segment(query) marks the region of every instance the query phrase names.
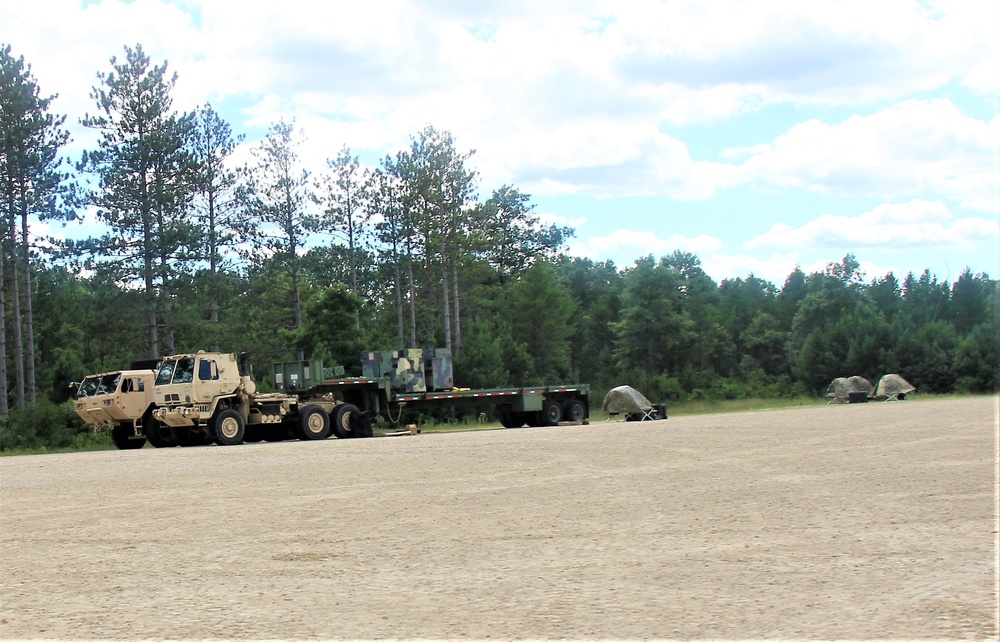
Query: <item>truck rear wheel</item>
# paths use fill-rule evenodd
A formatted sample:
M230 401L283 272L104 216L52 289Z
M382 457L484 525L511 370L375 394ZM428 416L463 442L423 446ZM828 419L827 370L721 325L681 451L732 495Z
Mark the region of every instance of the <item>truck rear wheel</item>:
M344 404L337 407L334 417L333 428L334 434L339 438L371 437L373 433L370 420L366 414L361 412L354 404Z
M330 417L322 407L317 405L307 405L301 409L298 423L296 427L296 435L303 440L319 440L328 438L331 431L331 424Z
M146 438L130 438L134 435L134 431L131 425L123 424L114 426L111 430L111 438L116 447L121 450L136 449L142 448L146 442Z
M212 432L215 439L216 443L222 446L240 444L244 441L245 426L243 418L236 410L230 409L223 409L216 414L212 421Z
M570 399L565 402L563 412L563 417L566 421L575 422L579 422L585 420L586 409L582 401L578 399Z

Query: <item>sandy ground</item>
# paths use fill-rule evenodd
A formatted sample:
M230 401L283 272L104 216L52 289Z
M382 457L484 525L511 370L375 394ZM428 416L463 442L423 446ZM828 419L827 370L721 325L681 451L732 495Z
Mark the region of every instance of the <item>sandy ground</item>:
M656 422L532 428L371 439L0 458L0 638L235 638L239 639L456 638L997 639L997 398L862 404L679 418Z

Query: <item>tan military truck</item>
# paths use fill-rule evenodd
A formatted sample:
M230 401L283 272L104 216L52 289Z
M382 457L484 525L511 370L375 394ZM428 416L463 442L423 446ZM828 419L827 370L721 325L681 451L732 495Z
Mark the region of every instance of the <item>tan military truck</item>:
M303 440L325 439L332 433L331 413L343 422L343 402L337 402L332 394L321 394L305 398L295 394L274 393L258 394L245 357L239 363L235 354L200 351L194 354L179 355L165 358L161 363L154 384L154 419L171 428L181 445L213 441L220 445L233 445L251 441L284 439L289 433ZM345 423L351 425L349 416ZM355 416L354 425L360 420Z
M102 373L88 376L79 383L74 402L74 411L86 423L94 426L96 430L109 429L113 442L120 449L130 449L141 448L148 440L155 446L160 447L172 445L169 433L164 433L152 417L153 393L155 374L154 369L137 369Z

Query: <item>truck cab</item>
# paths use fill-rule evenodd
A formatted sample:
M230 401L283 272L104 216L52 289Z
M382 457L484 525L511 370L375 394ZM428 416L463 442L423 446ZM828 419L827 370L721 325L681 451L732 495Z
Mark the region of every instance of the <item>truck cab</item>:
M193 354L181 355L165 358L160 365L155 382L154 397L157 408L168 408L172 406L211 405L218 397L234 393L242 385L235 354L200 352ZM184 422L175 425L188 425ZM208 412L207 408L200 411Z
M151 370L127 370L102 373L88 376L79 385L74 401L74 411L84 422L97 428L111 430L112 439L119 448L135 448L144 445L146 438L143 427L147 422L152 409L155 372Z

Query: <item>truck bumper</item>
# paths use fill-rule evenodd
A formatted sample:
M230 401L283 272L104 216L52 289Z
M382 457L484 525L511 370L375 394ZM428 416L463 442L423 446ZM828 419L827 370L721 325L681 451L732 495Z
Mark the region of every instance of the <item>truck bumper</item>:
M192 407L176 407L174 408L158 408L153 411L153 417L162 423L172 427L178 427L195 426L202 413L196 408Z

